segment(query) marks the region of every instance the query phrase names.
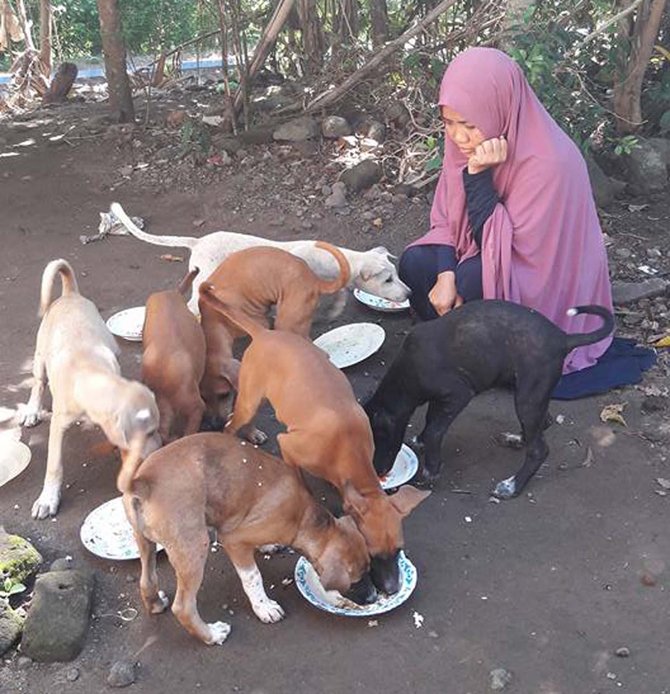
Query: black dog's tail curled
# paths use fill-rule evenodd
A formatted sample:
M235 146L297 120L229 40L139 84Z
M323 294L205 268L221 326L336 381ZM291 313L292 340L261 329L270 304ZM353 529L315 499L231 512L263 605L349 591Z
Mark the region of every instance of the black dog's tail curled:
M603 320L603 324L598 330L588 333L575 333L566 335L566 342L568 351L580 346L596 343L611 334L614 329L614 318L612 313L607 309L601 306L595 305L587 305L572 308L567 311L567 315L574 316L580 314L590 314L600 316Z

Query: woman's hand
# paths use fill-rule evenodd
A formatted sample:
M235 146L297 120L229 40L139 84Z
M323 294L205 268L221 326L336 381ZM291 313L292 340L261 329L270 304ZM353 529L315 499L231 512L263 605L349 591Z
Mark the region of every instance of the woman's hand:
M437 281L429 293L428 298L433 307L439 316L443 315L453 308L456 308L463 304L463 299L458 295L456 285L456 277L454 271L445 271L437 275Z
M478 145L468 161L468 174L476 174L506 161L508 152L508 145L506 139L502 137L486 140Z

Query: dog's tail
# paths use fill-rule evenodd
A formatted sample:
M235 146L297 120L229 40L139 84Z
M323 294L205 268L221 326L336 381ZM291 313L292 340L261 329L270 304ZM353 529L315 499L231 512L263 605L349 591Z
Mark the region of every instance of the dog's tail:
M117 488L123 495L132 492L133 483L133 479L138 468L142 461L142 453L146 440L145 436L141 434L137 434L133 438L127 451L122 452L122 463L117 480Z
M338 277L333 280L323 280L319 279L319 291L323 294L332 294L342 289L348 285L351 277L351 269L348 261L340 249L333 245L322 241L317 241L314 247L322 249L330 253L335 259L338 265L339 271Z
M599 329L589 333L582 333L566 334L566 340L567 350L570 351L575 348L581 346L595 343L603 339L612 333L614 329L614 318L611 312L607 309L601 306L595 305L586 305L568 309L567 314L573 316L580 314L590 314L600 316L603 320L603 324Z
M195 267L185 275L178 285L177 290L185 299L187 298L186 294L190 291L195 277L199 274L199 268Z
M119 203L115 202L110 205L110 210L115 217L120 221L130 234L139 239L148 243L161 246L180 247L191 249L196 245L199 239L197 237L177 236L163 236L148 234L137 227L127 215Z
M53 284L57 275L60 275L62 286L62 296L66 296L79 293L77 281L72 267L65 259L58 259L50 262L46 267L43 273L41 286L39 316L44 316L52 301Z
M224 316L238 328L249 335L253 339L261 332L266 329L257 323L243 312L236 308L230 306L222 301L216 296L214 285L208 282L204 282L200 286L199 290L200 298L212 308Z

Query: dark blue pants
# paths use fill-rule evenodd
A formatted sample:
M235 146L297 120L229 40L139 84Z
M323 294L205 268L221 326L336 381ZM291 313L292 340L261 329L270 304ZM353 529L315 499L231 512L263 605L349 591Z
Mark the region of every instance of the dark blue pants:
M412 292L409 303L422 321L437 318L437 314L427 297L436 282L438 273L437 256L438 245L422 245L408 248L403 253L399 262L399 275L401 280L411 288ZM465 302L482 299L482 277L481 256L477 255L458 264L455 270L457 291Z

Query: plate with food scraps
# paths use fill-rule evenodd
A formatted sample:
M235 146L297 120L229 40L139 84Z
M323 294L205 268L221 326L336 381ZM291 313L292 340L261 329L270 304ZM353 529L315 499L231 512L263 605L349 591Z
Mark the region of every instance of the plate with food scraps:
M378 599L373 603L365 605L359 605L349 600L336 591L326 591L323 587L317 574L310 562L305 557L300 557L295 567L294 576L296 586L303 597L314 606L332 614L343 616L364 617L370 617L391 611L405 602L413 592L417 582L417 572L415 567L401 550L398 557L400 572L400 588L398 592L392 595L379 594Z
M31 459L31 450L27 445L19 441L13 440L8 436L0 437L0 487L20 474L28 465Z
M104 503L89 513L82 525L80 531L80 538L85 547L91 552L102 558L114 560L127 560L139 558L139 551L134 536L132 528L127 518L121 496ZM157 551L162 550L161 546L157 544Z
M380 478L380 482L383 489L392 489L401 486L413 478L417 471L419 466L418 458L416 454L408 445L403 443L399 452L390 471Z
M359 363L378 351L385 339L385 332L382 327L374 323L361 322L344 325L323 334L314 340L314 344L325 352L333 364L340 369Z
M129 341L134 341L138 342L142 341L142 333L145 316L145 306L139 306L120 311L113 315L107 320L106 324L109 330L115 335Z
M374 295L363 290L356 288L353 291L354 296L359 302L372 309L384 312L400 312L408 309L410 305L409 300L399 301L395 301Z

